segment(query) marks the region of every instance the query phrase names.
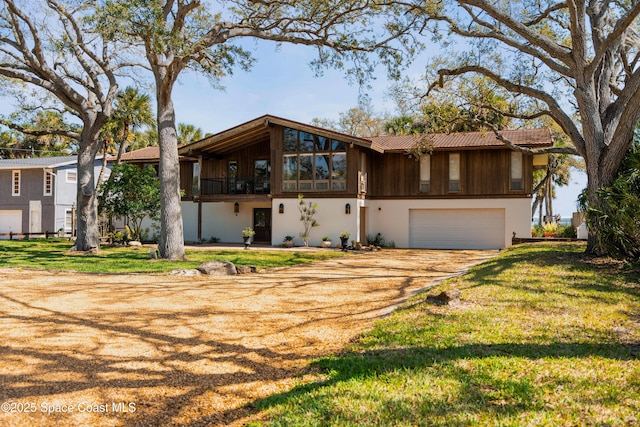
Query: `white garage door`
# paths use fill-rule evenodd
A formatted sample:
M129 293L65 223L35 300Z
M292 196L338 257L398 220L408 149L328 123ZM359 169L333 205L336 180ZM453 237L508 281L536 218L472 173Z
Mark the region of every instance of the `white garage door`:
M412 209L410 213L410 248L452 249L499 249L504 247L505 237L505 209Z
M9 233L9 232L20 233L22 232L22 211L18 210L0 210L0 234ZM0 236L0 238L9 238L4 236Z

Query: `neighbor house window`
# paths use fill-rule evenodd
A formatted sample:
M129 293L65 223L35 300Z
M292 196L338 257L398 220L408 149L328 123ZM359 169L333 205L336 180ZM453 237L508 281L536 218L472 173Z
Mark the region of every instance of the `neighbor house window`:
M284 128L283 191L327 191L331 190L340 191L346 189L346 143L310 133L292 129Z
M52 194L52 178L53 176L51 172L52 171L44 170L44 184L43 195L46 196L51 196Z
M72 219L73 212L71 209L67 209L66 211L65 209L65 224L64 226L66 231L72 231L73 221L73 217Z
M66 182L69 183L76 183L77 181L77 171L66 171Z
M511 151L510 186L510 190L523 190L523 184L522 180L523 176L523 157L521 152L515 151Z
M17 170L13 170L15 171L12 171L12 196L20 196L21 176L21 171Z
M430 186L431 164L431 156L428 154L424 154L420 159L420 192L430 192Z
M449 191L454 192L460 191L460 153L449 153Z

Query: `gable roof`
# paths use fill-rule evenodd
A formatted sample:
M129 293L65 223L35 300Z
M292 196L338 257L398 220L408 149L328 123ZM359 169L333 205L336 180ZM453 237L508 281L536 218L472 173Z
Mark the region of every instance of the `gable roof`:
M382 136L365 138L357 137L326 129L267 114L197 141L178 147L179 155L184 156L193 156L203 153L216 154L220 155L253 144L268 141L270 136L270 126L274 124L301 130L371 149L380 153L389 152L403 152L415 146L418 135ZM441 133L427 135L434 143L434 148L438 150L487 148L500 148L506 145L496 137L492 131L479 131L477 132ZM550 146L553 144L550 129L534 129L503 130L499 133L514 144L530 148ZM151 146L126 153L122 156L122 161L133 162L155 161L159 160L159 147Z
M121 160L127 162L157 161L158 161L159 157L159 146L151 146L143 148L124 153L121 157ZM112 159L115 160L115 158Z
M73 155L71 156L45 157L33 158L5 159L0 159L0 169L40 169L44 168L51 169L57 168L65 166L74 165L78 163L78 155ZM104 156L102 155L97 155L94 161L102 160Z
M230 151L259 142L265 142L269 140L271 124L298 129L319 135L372 149L379 152L383 151L375 142L369 139L357 137L326 129L313 126L271 115L264 115L257 118L216 134L206 137L202 140L191 143L179 148L179 155L194 155L204 152L214 154L223 154Z
M35 158L4 159L0 160L0 169L22 169L45 168L54 168L77 163L77 156L72 156L45 157Z
M426 135L434 144L434 149L446 150L449 149L463 149L501 147L506 146L503 142L496 138L495 133L488 131L480 131L476 132L440 133ZM516 145L528 147L543 147L552 145L552 139L550 129L520 129L518 130L504 130L499 132L503 137ZM408 150L415 146L417 138L423 135L402 135L400 136L388 136L372 137L371 139L384 149L385 152L396 152Z

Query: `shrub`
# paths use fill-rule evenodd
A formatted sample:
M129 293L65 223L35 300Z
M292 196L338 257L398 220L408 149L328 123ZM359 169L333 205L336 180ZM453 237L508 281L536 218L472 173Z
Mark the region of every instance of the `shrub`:
M543 237L544 235L544 227L538 224L532 227L532 237Z
M640 260L640 220L638 216L640 209L640 144L636 144L629 153L615 181L611 186L597 190L597 196L600 202L596 207L588 204L585 190L579 198L580 208L586 212L587 225L590 230L597 230L596 237L597 250L603 254L609 255L615 258L636 261Z
M567 238L575 238L577 237L577 233L573 226L569 225L560 225L558 228L558 237Z

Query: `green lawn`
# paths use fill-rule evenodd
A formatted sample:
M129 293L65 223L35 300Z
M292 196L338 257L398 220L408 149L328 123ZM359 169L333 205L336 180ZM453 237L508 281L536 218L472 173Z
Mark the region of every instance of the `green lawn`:
M72 243L64 239L40 240L0 240L0 268L27 268L51 270L67 270L96 273L166 273L175 269L186 269L195 268L203 262L208 260L229 261L237 265L253 265L259 269L288 266L325 259L343 256L345 253L334 251L275 251L251 249L247 250L220 250L216 249L204 250L187 250L186 254L188 261L171 262L163 260L151 260L149 256L149 248L134 248L126 247L101 249L97 254L89 255L69 252Z
M429 293L435 293L447 288L457 288L463 293L460 306L438 306L428 302L425 295L420 295L388 318L379 321L374 328L341 354L315 361L311 367L317 381L303 384L291 391L254 403L268 421L254 422L254 426L564 426L640 426L640 274L630 266L609 261L585 259L582 244L538 244L511 248L462 277L448 281Z

